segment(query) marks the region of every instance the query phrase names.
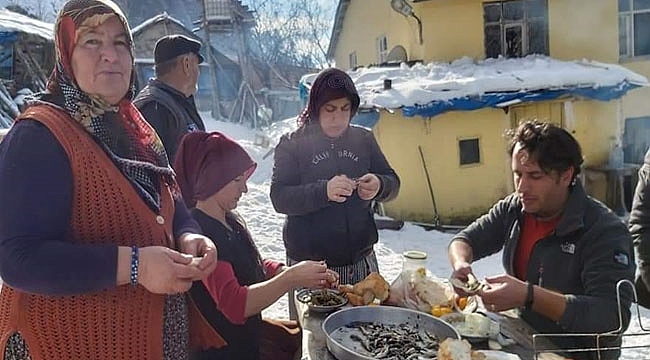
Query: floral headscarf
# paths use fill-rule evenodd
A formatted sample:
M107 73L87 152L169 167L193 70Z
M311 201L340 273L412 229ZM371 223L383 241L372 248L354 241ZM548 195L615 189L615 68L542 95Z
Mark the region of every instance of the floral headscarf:
M135 69L132 70L129 90L117 105L108 104L98 97L83 92L78 85L71 67L71 59L79 31L103 23L113 16L117 17L123 25L133 62L133 39L125 16L116 4L109 0L69 0L58 15L55 30L56 65L46 87L49 93L59 95L63 97L61 106L92 135L103 148L123 174L127 177L142 197L153 210L158 211L160 204L159 175L163 175L164 182L174 184L173 173L162 143L156 133L131 102L134 94Z

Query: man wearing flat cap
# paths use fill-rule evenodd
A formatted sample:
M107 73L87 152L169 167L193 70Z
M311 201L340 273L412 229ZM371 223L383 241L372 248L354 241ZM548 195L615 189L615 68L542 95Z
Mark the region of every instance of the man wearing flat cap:
M148 84L139 93L134 102L145 118L157 132L162 141L171 163L172 162L180 139L187 133L200 130L205 132L205 126L197 110L194 100L194 95L197 90L199 73L199 64L205 60L200 53L201 46L200 42L182 35L167 35L157 41L154 50L155 73L156 77L149 80Z

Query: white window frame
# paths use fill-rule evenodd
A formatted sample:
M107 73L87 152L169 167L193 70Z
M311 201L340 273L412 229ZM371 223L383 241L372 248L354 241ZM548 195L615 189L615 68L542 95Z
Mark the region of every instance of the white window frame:
M525 20L520 20L516 21L509 21L504 23L501 28L501 42L502 46L501 50L501 54L505 56L507 48L506 38L507 30L511 28L519 28L521 33L521 52L520 56L526 56L528 52L528 38L526 22Z
M349 68L351 68L352 69L357 67L358 65L358 60L356 51L352 51L349 55Z
M500 21L486 22L484 24L484 31L489 26L500 26L500 38L501 48L499 53L503 56L507 56L506 31L508 28L517 27L521 28L521 57L531 54L529 39L528 28L529 22L533 21L536 19L540 19L540 17L531 17L530 18L524 7L523 19L509 20L501 19ZM502 4L508 2L518 2L525 3L525 0L503 0L501 1L484 1L482 5L495 4ZM547 12L545 17L547 22L546 34L547 38L547 51L550 50L548 44L549 29L548 28L548 3L552 0L547 0ZM485 50L487 56L487 47Z
M618 10L619 32L619 56L622 58L631 58L639 56L643 56L645 57L650 56L650 53L638 55L634 52L635 45L634 32L634 14L650 13L650 6L645 9L636 10L633 8L634 4L633 0L623 0L628 2L628 6L629 10L624 11ZM624 28L625 33L624 35L624 39L620 39L621 24L625 21ZM621 40L625 45L626 51L623 51Z
M378 63L380 63L380 64L385 62L389 51L388 48L388 44L387 37L384 33L377 38Z

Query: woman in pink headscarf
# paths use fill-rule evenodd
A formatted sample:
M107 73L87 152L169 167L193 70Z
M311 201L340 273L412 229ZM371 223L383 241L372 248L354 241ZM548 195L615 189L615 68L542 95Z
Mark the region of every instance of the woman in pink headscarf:
M178 180L187 206L205 234L213 240L219 249L219 262L214 272L201 282L196 282L189 292L205 317L229 345L221 348L209 350L196 355L195 359L292 359L300 339L296 324L278 324L290 326L284 336L277 336L273 344L268 343L267 334L282 334L283 331L269 330L269 324L261 319L261 311L272 304L289 290L298 287L314 287L336 286L338 282L338 274L331 270L321 261L303 261L289 268L278 262L262 258L242 219L233 211L242 195L247 192L246 182L256 168L256 164L242 147L222 133L193 132L185 135L180 144L174 162Z

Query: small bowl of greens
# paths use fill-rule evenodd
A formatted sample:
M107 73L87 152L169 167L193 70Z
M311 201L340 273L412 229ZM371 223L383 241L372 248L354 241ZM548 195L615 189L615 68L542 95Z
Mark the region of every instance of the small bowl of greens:
M296 296L297 300L308 305L310 311L325 313L331 312L340 308L348 303L348 300L346 296L337 290L331 289L301 289Z

